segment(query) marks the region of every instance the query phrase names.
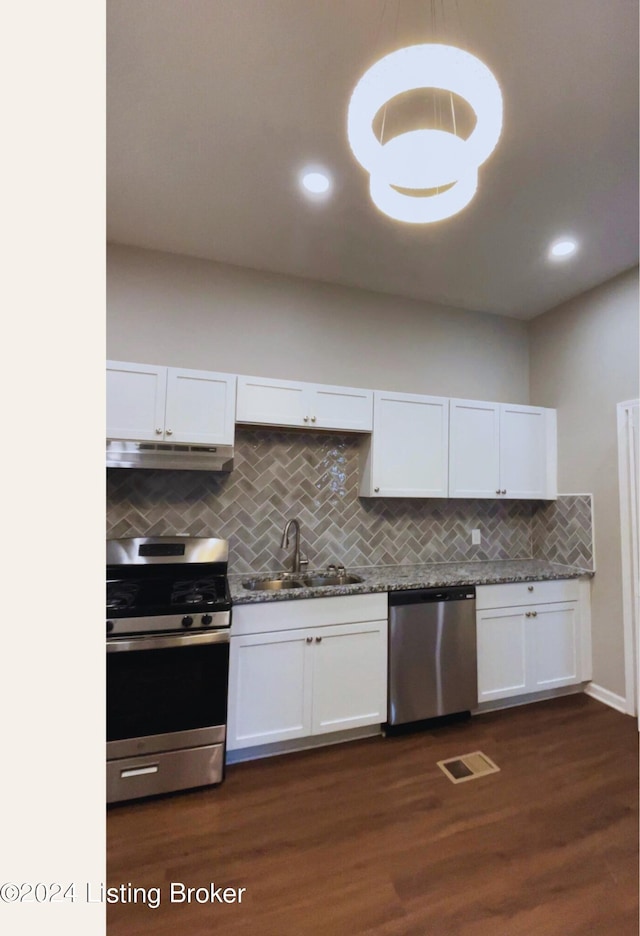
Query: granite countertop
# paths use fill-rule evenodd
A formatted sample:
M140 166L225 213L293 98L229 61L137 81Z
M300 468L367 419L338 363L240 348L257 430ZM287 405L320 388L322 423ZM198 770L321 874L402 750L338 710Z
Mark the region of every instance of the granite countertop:
M363 581L358 584L339 586L305 587L272 591L251 591L243 588L242 583L248 579L268 579L280 573L233 573L228 576L232 601L234 605L323 597L351 595L453 585L479 585L578 578L584 576L593 576L594 572L576 566L564 565L543 560L522 559L515 560L433 563L413 565L400 565L349 567L346 572L360 576ZM308 570L307 574L313 574L313 570Z

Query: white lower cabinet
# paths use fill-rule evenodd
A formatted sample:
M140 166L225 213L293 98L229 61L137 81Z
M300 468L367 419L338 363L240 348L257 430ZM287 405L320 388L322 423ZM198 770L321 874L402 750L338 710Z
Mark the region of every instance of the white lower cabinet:
M528 692L527 683L528 654L524 612L520 610L504 609L496 609L489 611L478 612L476 621L478 665L478 702L483 702Z
M591 678L591 654L589 600L589 583L576 580L562 580L545 582L490 586L478 586L476 592L478 659L478 702L482 703L576 684Z
M299 600L236 607L233 613L230 659L227 750L235 750L378 724L386 721L387 606L385 594ZM376 620L357 620L374 615ZM294 627L306 622L308 627Z
M320 634L314 632L312 690L312 734L320 734L386 722L386 665L387 631L386 622L371 622L322 628Z
M231 749L303 737L311 733L311 659L308 650L310 637L305 631L286 631L270 634L232 637L230 657L228 733L227 748Z
M578 602L568 602L563 604L539 606L532 612L532 618L529 623L530 628L531 664L531 680L532 692L573 684L581 681L579 662L579 635L580 608Z

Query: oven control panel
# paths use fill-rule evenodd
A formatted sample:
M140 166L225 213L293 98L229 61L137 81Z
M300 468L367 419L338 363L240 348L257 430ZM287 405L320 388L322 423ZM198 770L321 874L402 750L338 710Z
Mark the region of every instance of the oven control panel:
M196 613L185 615L160 615L144 617L120 618L108 618L106 624L107 635L112 636L152 633L164 633L188 630L193 631L220 628L228 628L230 624L230 611Z

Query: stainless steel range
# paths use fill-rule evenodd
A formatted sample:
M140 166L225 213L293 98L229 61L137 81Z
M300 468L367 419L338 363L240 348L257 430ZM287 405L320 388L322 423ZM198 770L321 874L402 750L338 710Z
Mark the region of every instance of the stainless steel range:
M224 776L231 603L227 579L228 543L222 539L178 536L115 539L107 541L107 799L109 803L222 782Z

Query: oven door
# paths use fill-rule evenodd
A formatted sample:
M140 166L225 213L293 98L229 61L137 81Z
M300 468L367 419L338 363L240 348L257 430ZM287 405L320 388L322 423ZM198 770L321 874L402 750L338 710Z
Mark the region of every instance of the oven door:
M225 630L191 634L171 634L111 639L107 641L107 759L111 760L152 753L199 747L225 741L226 729L229 647L229 632Z

